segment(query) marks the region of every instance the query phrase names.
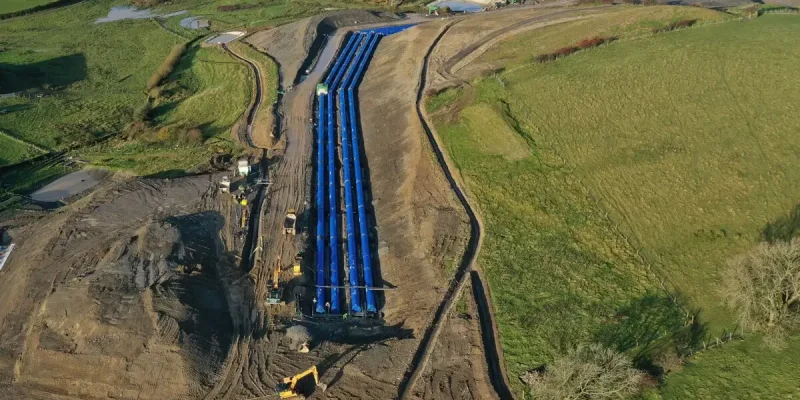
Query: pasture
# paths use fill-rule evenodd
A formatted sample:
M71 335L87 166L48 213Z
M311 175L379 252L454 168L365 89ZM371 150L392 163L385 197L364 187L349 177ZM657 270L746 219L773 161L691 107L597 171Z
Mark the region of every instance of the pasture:
M793 231L791 214L800 199L800 172L793 166L800 147L800 123L792 106L800 101L800 81L795 73L800 51L793 40L800 34L800 17L769 14L750 22L732 21L620 41L540 65L529 60L536 52L513 56L514 67L476 82L457 93L447 91L431 98L437 130L483 213L487 234L480 260L491 289L511 383L522 371L542 365L570 346L583 341L597 341L625 351L638 358L667 341L676 341L690 313L696 314L694 336L678 345L691 347L737 327L731 313L723 304L719 277L728 260L765 238L776 240ZM714 357L733 357L727 353L767 351L750 339L745 344L724 346L698 358L685 374L709 374ZM787 366L773 376L787 386L799 364L786 359ZM693 380L676 374L667 393L681 393ZM758 374L741 375L739 386L758 387ZM723 380L711 380L706 393L719 392ZM486 54L513 54L502 45ZM530 154L519 151L519 141L525 142ZM569 39L573 43L593 33ZM749 354L752 359L770 356Z

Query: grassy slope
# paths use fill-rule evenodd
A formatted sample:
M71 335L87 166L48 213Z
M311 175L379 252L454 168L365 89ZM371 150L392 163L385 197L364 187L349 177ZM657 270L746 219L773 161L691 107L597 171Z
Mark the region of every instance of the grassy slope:
M12 137L7 135L0 131L0 149L2 149L2 153L0 153L0 166L13 164L36 156L42 153L37 149Z
M726 18L725 14L701 8L658 6L646 7L623 6L612 8L606 13L578 21L557 24L519 34L499 46L495 46L478 58L477 63L486 63L496 66L502 66L506 69L531 62L532 57L549 52L561 47L573 45L581 39L597 36L603 37L616 36L621 39L649 34L653 28L661 27L670 22L686 19L695 19L703 21L716 21Z
M154 122L161 127L174 128L178 126L200 127L207 146L191 146L169 141L163 143L119 142L111 142L84 150L81 154L93 163L116 169L128 169L142 175L150 175L167 171L171 174L179 174L205 161L217 145L230 149L231 143L225 141L229 129L242 114L250 100L250 78L246 67L232 58L220 49L193 47L188 51L166 83L162 84L162 94L152 111Z
M800 57L792 38L800 32L800 18L789 16L768 16L749 23L727 23L666 34L644 40L607 46L547 65L538 65L505 75L513 101L534 135L552 144L602 200L603 205L634 239L666 278L702 312L703 319L718 329L732 325L731 315L720 306L718 273L727 259L751 247L767 224L789 213L800 196L800 175L791 168L800 145L795 138L800 122L787 105L800 101L800 80L792 78Z
M649 312L645 292L654 288L654 279L605 217L606 213L647 257L661 277L668 277L701 313L713 333L733 325L729 313L719 306L718 273L726 259L754 245L766 224L790 212L800 194L800 174L792 173L793 156L799 148L793 134L800 126L789 105L799 102L800 84L792 71L800 60L792 39L800 33L800 18L771 15L750 23L733 22L690 29L587 51L550 64L529 66L501 75L505 89L492 78L475 83L472 104L456 117L441 114L435 123L462 174L481 205L488 228L482 259L497 307L497 317L512 381L522 369L535 367L563 349L564 342L588 339L606 341L620 335L641 336L641 325L662 329L677 325L663 316L675 311ZM475 144L511 140L495 126L501 117L527 141L532 154L522 160L494 154L496 150ZM625 319L611 318L629 302L628 310L645 310L642 324L628 312ZM440 108L460 97L447 92L430 100ZM714 369L686 369L703 375Z
M728 344L724 348L713 350L697 355L684 370L669 377L663 389L664 400L699 399L740 400L759 399L793 399L800 398L800 385L797 381L797 372L800 367L800 337L791 338L787 350L777 352L765 347L757 336L744 341Z
M76 140L118 132L131 118L132 110L142 103L144 83L178 39L148 20L126 21L102 24L92 24L95 19L106 14L113 1L86 2L61 10L0 22L9 51L0 53L0 63L18 65L38 64L45 75L50 76L55 85L65 87L54 96L26 101L30 108L4 116L0 128L12 131L15 135L48 148L61 148Z
M28 9L33 7L47 4L52 2L56 0L3 0L0 4L0 14L8 13Z

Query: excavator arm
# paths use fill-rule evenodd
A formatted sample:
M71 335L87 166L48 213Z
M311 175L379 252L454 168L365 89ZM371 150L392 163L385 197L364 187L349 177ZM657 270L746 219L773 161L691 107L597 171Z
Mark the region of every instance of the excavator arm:
M278 384L277 389L278 393L282 399L288 399L297 397L302 394L297 391L297 383L312 374L313 376L314 387L319 386L318 377L318 372L316 366L313 366L308 369L292 377L283 378L283 382Z

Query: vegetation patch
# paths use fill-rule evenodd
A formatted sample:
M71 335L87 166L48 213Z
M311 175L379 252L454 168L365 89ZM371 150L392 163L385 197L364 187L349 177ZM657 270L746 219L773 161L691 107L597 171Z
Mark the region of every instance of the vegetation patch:
M642 7L616 6L606 12L585 19L560 23L522 33L490 49L476 60L477 65L484 65L487 70L500 68L511 69L517 66L529 64L537 55L553 53L557 49L574 46L583 39L598 37L614 37L622 39L651 35L652 30L680 20L693 19L700 21L716 21L728 18L726 14L711 10L700 8L665 6Z
M708 398L728 393L721 378L701 383L677 378L683 374L712 374L702 365L713 353L726 360L728 352L766 352L762 343L727 344L691 360L685 370L665 378L663 373L681 370L682 357L740 329L735 313L725 305L722 279L728 259L751 250L766 232L795 232L785 228L800 197L800 174L792 172L800 143L796 138L800 122L786 105L800 103L800 80L791 78L800 56L792 39L800 35L800 18L770 14L752 21L708 25L611 45L546 64L524 62L524 54L513 59L519 67L473 83L474 101L454 118L435 113L434 124L485 218L486 236L480 261L492 290L505 357L512 382L524 372L553 362L581 343L597 343L630 355L638 367L667 382L667 393L684 393L701 385ZM478 103L485 110L504 110L505 121L516 121L533 156L514 161L486 153L470 138L485 132L473 132L466 111ZM764 386L753 373L740 375L741 399ZM458 95L441 93L431 99L438 108L459 102ZM797 387L786 373L774 371L779 387ZM800 369L797 359L783 358L785 372ZM746 354L747 359L769 365L768 354ZM653 23L630 22L649 31ZM790 349L796 337L787 338Z

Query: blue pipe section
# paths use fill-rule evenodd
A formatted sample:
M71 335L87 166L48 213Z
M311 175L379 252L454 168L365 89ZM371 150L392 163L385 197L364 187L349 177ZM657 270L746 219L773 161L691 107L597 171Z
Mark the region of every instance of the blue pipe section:
M341 310L340 304L339 285L339 234L337 205L337 176L335 168L336 130L336 118L334 113L335 95L345 71L350 64L355 51L362 43L361 35L352 35L348 43L356 43L354 46L350 46L343 55L344 61L335 72L331 83L328 89L327 102L327 109L328 115L327 124L328 130L327 134L328 144L328 179L329 219L330 275L331 289L330 312L337 315Z
M371 256L369 242L369 232L367 228L367 221L360 154L358 132L358 122L356 118L355 106L356 104L354 90L358 85L367 64L381 36L376 34L370 34L370 40L365 53L358 63L355 75L347 88L347 94L349 106L350 130L350 140L353 152L357 201L358 209L359 229L364 281L365 287L367 312L377 312L377 305L375 293L368 288L374 287L373 276L371 266Z
M348 110L353 105L349 103L350 98L342 91L350 86L359 63L368 47L369 41L373 35L359 35L364 36L364 45L361 46L346 73L342 86L337 92L339 103L340 132L342 143L344 198L345 204L349 278L350 290L350 310L354 313L362 313L360 290L356 287L359 286L358 256L355 232L355 217L354 213L351 177L351 166L353 162L350 152L350 134Z
M318 110L317 143L318 150L316 163L317 171L317 182L316 201L317 215L316 246L317 250L316 257L316 305L315 309L316 313L325 313L325 289L321 286L325 285L325 243L324 239L325 233L324 183L325 179L324 161L325 153L325 97L319 95L317 104Z
M326 233L325 222L325 177L331 173L326 170L325 162L326 156L325 147L327 139L328 125L332 123L331 118L330 105L325 96L318 96L318 125L317 134L318 138L317 169L317 190L316 197L317 219L317 234L316 281L317 285L316 296L317 300L315 310L318 314L326 313L326 291L324 287L326 274L325 275L326 255L324 238ZM351 38L337 59L325 80L325 84L329 85L338 71L344 64L344 56L352 49L356 42Z

